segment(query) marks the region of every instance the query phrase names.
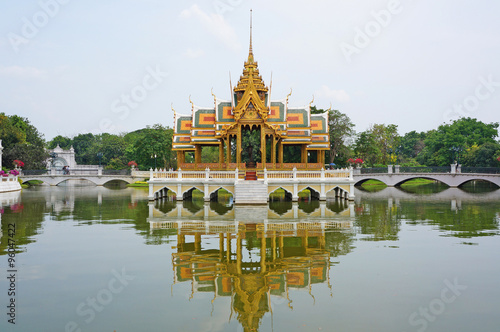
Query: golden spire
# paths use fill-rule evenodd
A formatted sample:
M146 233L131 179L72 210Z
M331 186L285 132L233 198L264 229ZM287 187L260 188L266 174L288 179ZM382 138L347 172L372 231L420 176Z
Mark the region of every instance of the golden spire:
M245 62L244 67L243 74L234 90L236 92L245 92L245 91L249 85L254 85L258 92L266 92L267 94L268 89L265 85L259 73L258 67L258 63L254 59L253 51L252 34L252 9L250 12L250 40L248 60Z
M250 9L250 35L249 52L249 56L248 60L249 62L253 62L253 55L252 38L252 9Z

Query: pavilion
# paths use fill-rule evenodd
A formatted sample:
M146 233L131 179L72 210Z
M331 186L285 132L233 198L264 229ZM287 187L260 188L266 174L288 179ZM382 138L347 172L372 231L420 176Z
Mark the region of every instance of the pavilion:
M259 73L258 64L254 59L252 47L252 28L250 24L250 42L248 58L244 65L243 73L235 87L231 87L232 95L230 101L219 99L212 93L215 104L211 107L198 107L191 101L191 114L183 115L174 110L174 123L173 150L177 151L177 166L183 170L223 170L246 169L247 165L242 160L242 137L245 131L257 130L260 134L260 146L253 146L253 150L260 155L260 163L255 164L257 169L279 170L284 169L299 169L320 170L325 165L325 151L329 149L329 137L328 112L320 114L311 114L311 104L301 107L288 107L288 101L291 93L282 100L271 101L271 90L264 82ZM218 147L219 154L218 163L202 163L202 149L206 147ZM284 163L284 155L291 147L300 152L300 162ZM195 154L188 164L186 153Z

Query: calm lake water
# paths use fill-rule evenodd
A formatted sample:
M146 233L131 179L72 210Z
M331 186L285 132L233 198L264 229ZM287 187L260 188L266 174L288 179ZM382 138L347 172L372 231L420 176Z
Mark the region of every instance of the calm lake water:
M230 201L206 204L197 201L181 203L167 201L147 203L147 191L139 189L111 189L99 187L38 187L0 196L1 211L0 272L0 331L272 331L498 331L500 323L500 274L499 253L500 190L484 190L480 188L448 189L433 185L416 189L385 188L379 191L356 191L356 201L350 203L332 198L325 203L316 201L295 203L275 201L264 207L233 207ZM15 325L8 322L15 314Z

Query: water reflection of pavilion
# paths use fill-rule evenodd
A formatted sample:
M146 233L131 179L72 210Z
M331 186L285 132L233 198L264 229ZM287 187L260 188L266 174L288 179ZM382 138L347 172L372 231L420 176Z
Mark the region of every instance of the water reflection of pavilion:
M272 315L271 297L275 296L286 300L291 308L290 289L306 289L314 298L312 290L313 285L327 282L330 288L329 272L331 252L328 248L326 239L329 229L350 228L350 222L271 222L249 223L236 222L230 223L208 223L201 221L178 221L161 224L162 228L177 229L177 252L172 254L174 277L174 283L190 282L192 286L191 298L198 292L212 292L215 297L231 297L231 318L234 313L245 331L257 331L264 315L269 311ZM215 236L217 244L212 244Z

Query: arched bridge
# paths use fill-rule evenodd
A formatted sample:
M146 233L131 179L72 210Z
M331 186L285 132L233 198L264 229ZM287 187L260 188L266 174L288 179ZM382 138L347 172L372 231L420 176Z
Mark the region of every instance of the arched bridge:
M492 183L500 187L500 169L496 168L477 168L463 169L468 172L462 172L463 170L452 165L451 169L442 167L428 168L424 167L406 168L402 168L396 167L395 172L393 172L392 166L382 169L362 169L354 172L353 177L357 186L371 179L380 181L390 187L398 186L411 179L421 178L433 180L441 182L451 187L458 187L468 182L480 180Z
M71 170L69 175L61 171L54 172L46 171L23 171L20 177L23 182L38 180L43 182L49 185L54 186L69 180L86 180L98 186L101 186L112 181L122 181L130 184L138 181L142 181L149 178L150 172L131 171L123 172L107 172L101 169L89 170Z

